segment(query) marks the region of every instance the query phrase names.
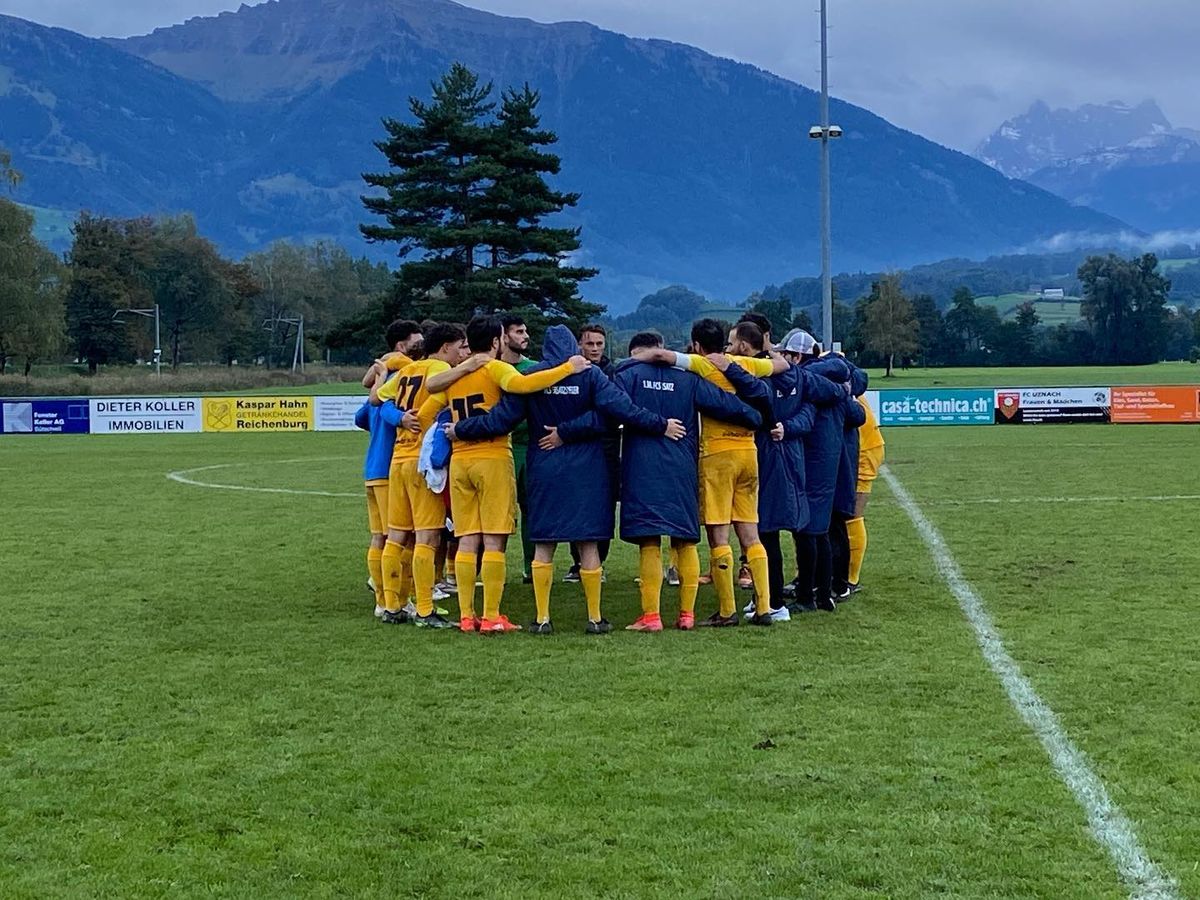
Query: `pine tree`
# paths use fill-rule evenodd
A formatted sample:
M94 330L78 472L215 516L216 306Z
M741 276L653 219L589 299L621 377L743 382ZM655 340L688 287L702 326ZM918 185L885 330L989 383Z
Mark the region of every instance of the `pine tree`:
M576 325L603 309L580 299L577 284L595 274L595 270L564 264L564 257L580 248L578 229L544 227L541 219L578 203L579 195L552 190L543 177L559 173L560 158L542 149L558 140L541 126L536 110L539 95L528 87L504 91L499 112L493 117L492 84L480 85L478 76L457 62L432 88L432 102L409 98L414 124L384 119L389 138L376 144L389 162L389 172L363 175L366 184L385 190L386 196L363 197L364 206L386 222L361 226L368 240L397 242L401 257L413 256L399 268L390 297L382 306L383 317L435 318L465 321L477 311L497 311L518 308L536 314L534 326L566 321Z

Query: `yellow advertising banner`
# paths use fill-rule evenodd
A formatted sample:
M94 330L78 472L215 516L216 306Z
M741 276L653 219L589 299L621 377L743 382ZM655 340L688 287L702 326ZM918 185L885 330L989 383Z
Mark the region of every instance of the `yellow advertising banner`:
M203 399L203 431L210 432L311 431L314 426L314 403L312 397L212 397Z

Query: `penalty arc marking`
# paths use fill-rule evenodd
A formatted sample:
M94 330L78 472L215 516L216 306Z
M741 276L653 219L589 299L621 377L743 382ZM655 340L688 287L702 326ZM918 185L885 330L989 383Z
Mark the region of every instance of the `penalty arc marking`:
M349 456L302 458L262 461L216 464L170 472L165 475L168 479L182 484L211 489L247 492L360 499L364 496L362 492L343 492L267 487L252 486L206 481L191 477L200 473L262 465L275 465L314 462L344 461L358 458Z
M1131 822L1110 796L1104 782L1094 770L1085 754L1071 741L1055 713L1039 695L1008 651L981 597L966 579L937 528L929 520L896 476L884 464L879 471L928 548L938 572L951 590L973 630L984 657L1004 688L1012 705L1027 725L1038 737L1058 774L1085 813L1094 837L1109 853L1132 898L1148 900L1175 900L1181 896L1175 881L1152 861L1141 844Z

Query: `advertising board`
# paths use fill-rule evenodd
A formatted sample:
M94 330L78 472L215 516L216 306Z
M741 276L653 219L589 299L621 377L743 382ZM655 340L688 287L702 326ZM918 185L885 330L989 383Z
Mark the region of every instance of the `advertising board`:
M862 396L878 423L880 416L880 391L876 390L869 390Z
M91 432L99 434L120 433L158 433L169 432L192 433L202 431L202 402L200 398L113 398L91 399L90 406Z
M884 427L902 425L945 425L992 424L994 420L994 391L990 389L985 390L943 389L927 389L923 390L903 391L882 390L879 395L879 424Z
M1112 422L1117 423L1200 423L1200 385L1186 386L1157 386L1113 387L1112 392Z
M0 433L11 434L84 434L89 432L89 410L87 400L78 398L65 399L37 399L29 400L17 399L0 401Z
M1110 421L1111 392L1108 387L1080 387L1060 388L1049 387L1045 388L1006 388L995 390L995 423L1002 424L1083 423L1106 423Z
M354 416L365 399L365 394L356 396L322 396L314 398L314 429L318 431L346 431L355 430Z
M238 432L245 433L313 430L313 397L256 396L250 397L203 398L203 430L207 432Z

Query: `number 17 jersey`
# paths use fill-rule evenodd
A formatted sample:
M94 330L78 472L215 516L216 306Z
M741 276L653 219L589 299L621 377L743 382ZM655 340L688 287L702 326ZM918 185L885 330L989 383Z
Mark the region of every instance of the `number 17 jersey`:
M399 409L416 413L431 395L426 387L429 378L450 369L449 364L433 357L411 363L378 389L377 395L381 401L392 400ZM393 465L403 460L418 460L423 436L400 427L396 433L396 441L393 451Z

